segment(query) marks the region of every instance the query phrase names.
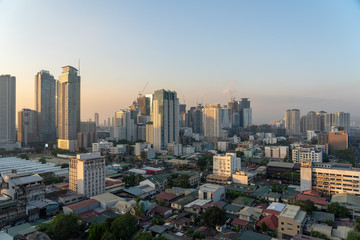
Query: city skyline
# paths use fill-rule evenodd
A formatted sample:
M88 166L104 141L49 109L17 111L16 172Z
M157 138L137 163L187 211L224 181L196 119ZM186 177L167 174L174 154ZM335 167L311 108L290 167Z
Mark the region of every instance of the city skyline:
M40 70L48 70L57 80L61 74L61 67L67 65L78 67L78 59L81 59L82 95L82 121L93 118L96 111L100 113L100 123L119 110L130 105L149 80L145 93L150 93L162 88L177 92L180 103L186 103L188 109L198 103L227 105L232 95L238 100L248 98L252 101L253 123L258 124L284 118L285 109L299 108L303 116L309 111L350 112L352 121L360 119L356 104L359 100L358 91L360 86L356 64L360 59L360 47L356 44L360 39L360 34L353 30L360 25L358 1L339 2L335 1L306 1L291 3L283 1L269 3L263 0L256 3L230 1L225 5L208 0L206 5L202 2L168 3L164 2L136 4L131 2L111 2L105 6L100 3L88 3L85 7L82 1L71 4L73 8L67 8L67 4L60 5L43 1L32 3L24 1L0 1L0 30L9 37L0 39L1 52L0 59L1 73L17 77L16 111L25 108L34 109L34 77ZM68 18L60 20L53 16L64 10L68 11Z

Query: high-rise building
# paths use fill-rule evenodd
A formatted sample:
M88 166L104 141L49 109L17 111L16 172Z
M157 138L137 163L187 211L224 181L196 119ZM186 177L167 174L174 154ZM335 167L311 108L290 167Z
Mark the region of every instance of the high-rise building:
M71 66L66 66L62 68L63 72L59 79L59 85L58 108L58 113L59 125L58 148L73 151L77 148L77 134L80 130L80 76L78 76L77 69Z
M224 106L221 109L221 128L229 128L231 127L230 114L230 109L228 107Z
M217 155L213 156L213 174L216 175L231 177L236 171L240 171L241 169L241 158L236 157L236 153L227 153L224 155Z
M180 127L186 127L187 114L186 113L186 104L179 104L179 115Z
M115 113L115 118L114 135L113 133L114 138L118 139L119 140L126 140L132 142L136 141L137 139L137 127L134 121L135 120L131 118L131 110L127 109L123 109Z
M246 110L245 109L249 109L251 108L250 104L250 100L249 102L248 98L242 98L238 105L239 105L240 121L240 127L245 128L246 128L244 120L249 119L249 118L252 119L252 116L243 116L246 114L244 114ZM252 112L251 110L247 110L247 112L245 113L250 114L248 113L252 114Z
M203 106L199 104L197 107L191 107L187 114L188 116L188 126L192 128L193 132L194 133L203 135Z
M343 128L343 130L348 131L350 128L350 113L338 112L334 113L330 113L325 115L325 130L326 132L330 132L332 127L334 126Z
M212 105L208 104L203 110L203 122L204 136L207 141L215 143L217 142L221 135L221 108L220 104L216 104Z
M81 122L80 125L80 132L78 133L77 140L77 148L80 150L87 149L91 149L93 143L97 142L96 126L95 122L87 121L89 122Z
M243 110L242 108L242 112L243 122L242 120L243 126L241 127L245 128L252 124L252 108L244 108Z
M101 126L99 124L99 113L95 113L94 116L94 118L96 126L97 127Z
M1 75L0 78L0 143L1 147L7 148L6 145L10 144L15 143L16 139L16 129L15 124L16 118L15 114L16 108L16 78L12 76L8 75Z
M288 135L299 135L300 133L300 110L298 109L292 109L290 110L286 110L285 113L285 127Z
M230 118L231 126L234 130L235 129L239 127L240 127L240 110L239 101L237 101L234 99L232 99L232 101L228 103L228 107L230 110Z
M57 83L53 76L48 71L42 70L35 75L35 109L38 113L37 126L38 124L38 141L56 141L56 120L57 88Z
M18 129L17 136L18 142L22 142L23 146L28 146L29 143L33 143L38 142L38 127L37 122L38 118L38 114L36 111L28 109L23 109L18 112Z
M150 116L150 98L145 96L142 96L137 98L137 103L139 107L141 114L141 115Z
M100 194L105 191L105 161L104 157L101 157L100 153L89 153L85 154L77 154L76 158L71 158L69 165L69 188L73 191L83 195L88 198L92 196Z
M154 92L153 101L153 109L152 114L154 137L154 148L156 151L165 150L167 149L167 143L178 143L179 133L179 100L177 97L177 93L172 91L167 91L162 89Z

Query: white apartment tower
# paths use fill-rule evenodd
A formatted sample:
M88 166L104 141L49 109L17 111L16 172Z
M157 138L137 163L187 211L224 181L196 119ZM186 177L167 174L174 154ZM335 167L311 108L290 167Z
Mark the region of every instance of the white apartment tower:
M16 78L12 76L8 75L1 75L0 78L0 145L4 145L8 144L15 143L16 139L16 129L15 125L16 111Z
M153 122L154 144L155 151L166 150L168 143L178 143L179 133L179 100L176 92L168 91L162 89L154 92L152 103L152 118Z
M80 130L80 77L78 74L77 69L71 66L66 66L62 68L63 70L62 74L59 79L58 112L58 128L59 132L58 141L58 148L73 151L77 148L77 134Z
M47 71L43 70L35 75L35 109L38 113L38 118L37 122L38 126L38 135L39 141L56 141L56 110L57 98L56 100L57 92L57 83L53 76Z
M100 153L87 153L85 154L77 154L76 158L71 158L69 165L69 188L73 191L83 195L88 198L92 196L100 194L105 191L105 158L101 157Z
M212 105L208 104L203 110L203 122L204 136L208 141L217 142L217 141L221 134L221 118L222 120L221 112L221 108L220 104L216 104Z
M219 175L223 176L232 177L232 176L236 171L241 170L241 158L236 157L236 153L227 153L224 155L217 155L213 156L213 174L215 175Z
M299 135L300 133L300 110L298 109L292 109L290 110L286 110L285 113L285 127L288 135Z

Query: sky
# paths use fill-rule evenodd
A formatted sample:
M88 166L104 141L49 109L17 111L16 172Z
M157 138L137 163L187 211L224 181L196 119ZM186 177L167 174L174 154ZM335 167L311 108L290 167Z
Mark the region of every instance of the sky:
M100 120L113 116L116 111L130 105L149 82L143 93L149 93L162 88L177 92L181 103L186 103L188 107L198 104L227 104L231 97L250 99L253 112L253 123L258 124L284 118L284 110L297 107L303 116L309 111L350 112L352 121L360 121L360 1L352 0L245 0L228 1L198 0L160 0L96 1L0 0L0 74L11 74L17 78L17 110L24 108L34 108L34 75L41 70L49 70L58 80L62 66L69 65L77 67L80 58L81 92L81 112L82 120L94 119L94 112L100 113Z

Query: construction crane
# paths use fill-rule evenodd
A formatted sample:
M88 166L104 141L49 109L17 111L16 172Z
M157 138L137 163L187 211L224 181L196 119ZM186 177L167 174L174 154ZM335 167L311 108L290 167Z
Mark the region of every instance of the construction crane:
M149 83L149 81L148 81L145 86L142 90L143 91L139 91L138 96L139 98L142 97L145 90Z

